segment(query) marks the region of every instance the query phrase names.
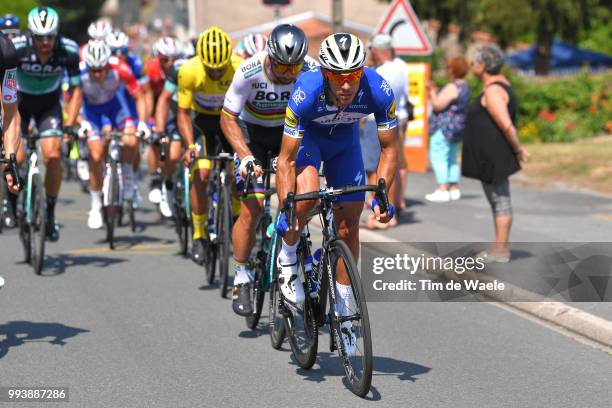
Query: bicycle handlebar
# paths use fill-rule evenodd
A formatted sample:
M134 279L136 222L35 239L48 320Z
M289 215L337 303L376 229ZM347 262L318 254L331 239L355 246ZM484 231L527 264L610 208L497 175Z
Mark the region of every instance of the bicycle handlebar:
M333 201L334 198L342 195L370 191L374 191L379 204L381 213L386 213L389 209L389 203L387 194L386 183L384 179L380 178L377 185L347 186L336 189L332 187L312 192L305 193L297 195L293 192L289 192L284 202L284 208L287 213L289 222L292 222L294 213L295 202L302 201L306 201L322 199L322 200Z

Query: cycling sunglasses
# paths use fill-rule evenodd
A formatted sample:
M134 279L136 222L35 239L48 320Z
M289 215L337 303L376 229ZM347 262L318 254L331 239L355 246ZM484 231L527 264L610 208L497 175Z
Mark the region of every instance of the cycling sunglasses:
M363 75L363 68L358 68L360 69L350 72L338 73L323 69L324 76L330 81L336 85L342 85L345 83L353 84L359 81Z
M33 38L38 41L50 41L54 40L56 36L54 35L33 35Z
M225 73L226 69L225 65L224 67L215 69L205 67L205 70L208 76L216 77L220 77L221 76Z
M293 74L297 74L302 70L303 64L304 63L292 64L285 64L279 63L275 61L272 61L273 69L275 73L280 74L290 73Z

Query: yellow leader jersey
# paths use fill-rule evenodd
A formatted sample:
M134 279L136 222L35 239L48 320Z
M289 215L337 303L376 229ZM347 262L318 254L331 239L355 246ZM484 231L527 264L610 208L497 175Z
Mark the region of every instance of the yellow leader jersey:
M198 56L196 56L183 63L178 72L178 107L186 109L191 109L199 113L210 115L220 115L224 103L225 95L231 84L235 72L243 61L239 56L233 55L227 69L221 79L215 81L209 78Z

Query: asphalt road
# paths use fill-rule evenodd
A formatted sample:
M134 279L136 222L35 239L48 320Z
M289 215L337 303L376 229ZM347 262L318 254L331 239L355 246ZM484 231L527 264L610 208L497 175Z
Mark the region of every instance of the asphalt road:
M309 372L296 367L286 344L283 351L272 350L264 322L256 332L247 329L243 319L232 314L230 301L220 298L218 290L204 285L204 270L176 254L178 248L171 226L159 223L157 214L148 203L137 214L140 230L133 234L125 227L120 230L122 246L112 253L102 241L103 231L89 231L85 225L89 199L72 184L64 184L57 212L58 220L63 224L61 242L49 244L44 276L36 276L28 265L21 263L22 250L14 230L0 235L0 270L7 282L0 292L0 386L69 386L70 402L56 406L95 407L151 407L254 406L283 407L297 406L488 407L612 407L612 356L489 303L370 303L369 308L373 335L374 365L373 388L368 400L361 400L349 392L343 383L338 357L326 350L328 334L321 334L318 362ZM23 403L18 406L40 407L46 404Z

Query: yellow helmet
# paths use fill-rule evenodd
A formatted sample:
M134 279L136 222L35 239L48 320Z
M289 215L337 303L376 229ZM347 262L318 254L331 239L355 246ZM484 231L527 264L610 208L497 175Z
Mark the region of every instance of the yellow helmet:
M232 53L232 46L230 37L226 32L217 27L213 26L202 33L197 43L196 50L197 55L204 66L211 69L218 69L223 67L231 61Z

